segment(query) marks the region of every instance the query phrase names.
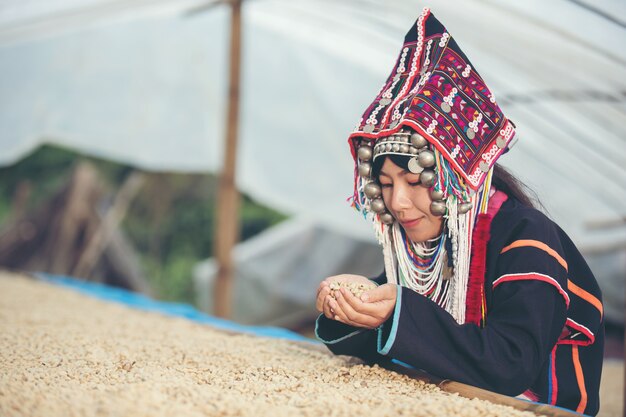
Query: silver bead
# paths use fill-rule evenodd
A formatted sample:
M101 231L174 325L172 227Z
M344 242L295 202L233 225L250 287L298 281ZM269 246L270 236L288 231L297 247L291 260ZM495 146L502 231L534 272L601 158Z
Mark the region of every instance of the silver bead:
M413 133L411 136L411 144L416 147L419 148L426 146L428 142L427 141L423 136L418 133Z
M443 200L444 196L444 192L441 190L435 190L433 189L430 194L432 199L435 200Z
M389 225L393 223L395 219L394 218L390 213L386 212L381 214L380 213L380 218L381 222L387 225Z
M430 170L424 170L420 175L420 180L421 184L427 187L429 187L433 186L436 178L434 171Z
M428 150L427 150L420 152L418 158L419 165L425 168L431 167L435 164L435 160L434 153Z
M381 190L382 192L380 185L375 182L368 182L364 187L364 192L367 197L371 199L378 198L381 194Z
M371 210L377 213L380 213L386 210L385 205L382 199L378 198L371 201L370 206Z
M400 152L404 154L410 153L409 152L409 145L405 144L401 144L403 145L400 145Z
M410 146L409 149L409 153L412 155L417 155L418 153L418 149L416 147L412 146Z
M369 146L365 145L358 148L357 155L358 153L358 158L362 161L369 161L372 157L372 148Z
M398 143L394 143L393 145L392 143L392 148L393 152L398 152L400 148L400 145Z
M464 214L471 210L472 206L473 207L471 203L460 203L458 207L458 212L462 214Z
M367 162L363 162L359 164L358 168L358 172L361 177L370 177L371 175L371 164Z
M392 148L392 144L388 143L385 146L385 151L387 152L391 152Z
M441 216L445 215L447 210L446 205L443 201L432 201L430 205L430 209L431 213L437 216Z

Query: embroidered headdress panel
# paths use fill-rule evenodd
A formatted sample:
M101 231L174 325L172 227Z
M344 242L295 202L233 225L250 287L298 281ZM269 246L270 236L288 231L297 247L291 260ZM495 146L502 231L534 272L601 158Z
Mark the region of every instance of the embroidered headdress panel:
M366 110L355 130L350 136L352 154L357 162L356 148L363 139L369 140L375 144L377 140L398 132L403 127L408 127L419 133L439 151L472 189L477 190L483 182L487 173L514 137L514 125L504 116L493 95L481 77L446 29L428 10L424 9L405 37L404 44L391 73L373 102Z

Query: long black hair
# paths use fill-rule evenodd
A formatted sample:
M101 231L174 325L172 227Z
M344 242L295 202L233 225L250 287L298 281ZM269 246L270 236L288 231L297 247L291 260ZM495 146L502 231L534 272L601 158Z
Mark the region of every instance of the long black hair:
M494 169L492 180L492 185L497 189L518 200L522 205L533 208L543 208L535 192L526 185L505 168L496 163ZM375 159L372 168L372 173L374 178L378 177L384 161L388 158L396 165L401 168L408 171L408 162L413 156L392 154L390 155L383 155Z

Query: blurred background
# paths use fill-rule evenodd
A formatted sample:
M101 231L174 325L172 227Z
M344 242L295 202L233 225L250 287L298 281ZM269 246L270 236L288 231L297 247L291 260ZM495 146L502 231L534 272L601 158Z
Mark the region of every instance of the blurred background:
M585 256L602 287L610 331L623 338L626 250L626 8L622 0L563 0L512 2L481 0L432 1L304 0L247 0L241 5L241 50L232 47L233 2L196 0L0 0L0 267L68 275L139 291L160 299L189 303L214 315L219 293L228 307L216 313L242 323L278 325L309 334L316 315L313 302L318 282L327 276L346 272L376 275L382 271L382 257L369 223L358 216L345 201L352 192L353 167L346 138L392 68L407 30L423 7L428 5L456 39L495 94L505 113L518 125L519 143L500 161L536 191L547 212L573 239ZM220 263L213 256L221 245L232 258L232 277L223 294L215 290ZM217 215L220 192L228 192L228 181L220 185L219 175L232 168L238 203ZM227 145L233 140L234 163L226 162ZM233 224L222 245L220 225ZM239 96L228 85L240 74ZM233 54L241 57L239 73L233 65ZM227 111L238 96L238 112ZM237 242L231 253L227 241ZM616 344L615 356L624 351Z

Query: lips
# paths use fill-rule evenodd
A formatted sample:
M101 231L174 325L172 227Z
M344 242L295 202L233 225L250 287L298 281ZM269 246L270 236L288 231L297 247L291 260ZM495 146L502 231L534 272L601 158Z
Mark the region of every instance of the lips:
M422 219L422 217L419 218L410 220L400 221L401 225L405 228L410 228L415 226L420 223L420 222Z

